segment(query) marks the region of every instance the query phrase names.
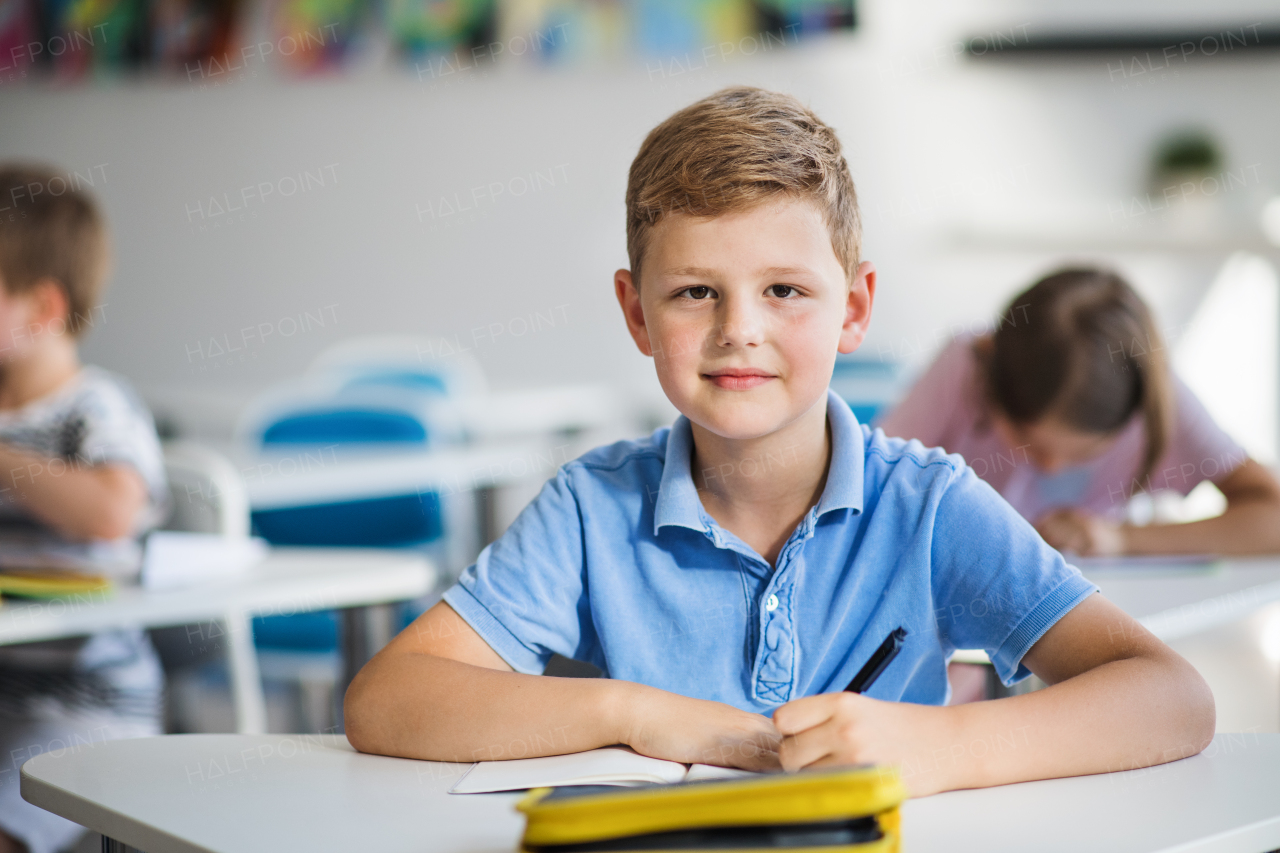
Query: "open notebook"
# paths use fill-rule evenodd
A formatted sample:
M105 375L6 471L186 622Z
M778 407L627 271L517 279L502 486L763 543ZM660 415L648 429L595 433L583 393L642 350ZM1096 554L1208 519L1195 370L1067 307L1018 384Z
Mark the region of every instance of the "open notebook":
M688 765L644 756L622 747L609 747L573 754L514 760L481 762L474 764L449 791L455 794L466 794L578 785L604 785L631 786L740 777L758 775L748 771L701 764Z

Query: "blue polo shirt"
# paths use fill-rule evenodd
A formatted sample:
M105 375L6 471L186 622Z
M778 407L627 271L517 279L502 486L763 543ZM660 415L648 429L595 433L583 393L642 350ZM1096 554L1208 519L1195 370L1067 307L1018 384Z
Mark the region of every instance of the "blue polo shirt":
M820 500L802 519L771 566L749 546L710 517L702 506L691 476L692 433L684 416L646 439L600 447L563 466L500 539L488 546L443 597L515 671L540 674L553 653L591 662L610 676L763 713L795 698L843 689L891 631L901 625L909 632L901 653L868 692L874 698L936 704L947 701L946 661L954 649L986 649L1006 685L1030 674L1020 659L1048 628L1096 589L958 457L861 426L844 401L830 393L827 404L832 446L829 474ZM766 458L757 474L795 461Z

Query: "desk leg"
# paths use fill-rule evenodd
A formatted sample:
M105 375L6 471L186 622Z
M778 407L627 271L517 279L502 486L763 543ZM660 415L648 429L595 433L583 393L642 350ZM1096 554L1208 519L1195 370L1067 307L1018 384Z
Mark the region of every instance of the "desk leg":
M474 490L477 517L480 540L478 544L481 549L493 542L498 536L500 532L497 528L497 508L496 504L497 490L495 486L481 486Z
M232 694L236 715L237 732L243 734L264 734L267 730L266 703L253 640L251 616L242 611L232 611L224 615L228 639L228 665Z
M343 702L346 691L354 677L369 659L386 645L393 638L395 623L395 606L390 604L364 606L342 609L342 639L343 669L336 693L337 713L336 718L341 721Z
M139 849L103 836L101 842L101 853L144 853Z

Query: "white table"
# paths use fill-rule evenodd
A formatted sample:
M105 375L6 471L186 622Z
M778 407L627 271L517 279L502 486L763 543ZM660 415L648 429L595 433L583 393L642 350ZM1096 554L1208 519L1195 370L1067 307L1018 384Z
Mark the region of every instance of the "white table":
M1210 570L1173 560L1163 565L1158 558L1145 558L1127 566L1120 563L1106 564L1081 561L1082 574L1099 586L1101 593L1162 640L1168 642L1243 619L1265 606L1280 601L1280 557L1268 557L1223 558ZM982 650L965 650L956 653L952 660L968 663L988 663L988 658Z
M121 587L110 597L97 594L58 600L17 603L7 602L0 606L0 644L47 640L124 627L150 628L219 621L225 634L238 732L257 733L266 731L266 706L254 648L251 621L253 617L342 608L356 608L410 599L426 594L435 583L435 569L423 556L410 552L366 549L276 548L261 563L244 573L223 580L181 590L150 591L134 586ZM344 644L361 640L351 631L344 631ZM359 655L347 654L348 662Z
M367 498L392 497L427 489L468 491L518 482L532 475L547 479L569 458L565 454L572 444L565 436L633 421L636 414L614 389L603 385L572 385L480 394L450 400L450 407L458 419L458 426L468 437L467 443L432 448L346 444L322 446L259 445L255 442L228 444L219 448L241 471L254 510Z
M1225 558L1211 571L1178 564L1104 568L1086 564L1081 568L1085 575L1099 586L1103 594L1135 618L1162 640L1173 641L1195 633L1235 622L1280 599L1280 557Z
M260 449L251 453L243 449L223 448L242 475L252 510L266 510L335 502L394 497L435 489L450 494L511 484L536 475L548 480L570 457L566 455L572 445L567 439L544 438L511 440L439 449L384 449L339 445L302 449L286 447Z
M612 388L597 383L484 393L452 399L449 404L466 443L433 447L333 444L324 446L260 445L248 438L255 430L245 427L240 442L218 446L241 474L252 510L260 511L348 501L398 497L436 491L445 496L472 492L478 503L480 547L500 534L494 511L494 491L500 487L550 479L559 467L584 450L579 437L584 431L603 430L613 432L637 421L641 413L634 400L625 400Z
M38 755L22 767L21 793L30 802L146 853L251 853L255 851L356 850L372 853L473 853L514 850L523 822L512 808L520 794L448 795L446 791L466 766L356 754L340 735L186 735L100 743L75 751ZM943 794L904 804L903 831L905 853L1024 853L1028 850L1103 853L1260 853L1280 847L1280 734L1219 735L1204 754L1155 768Z
M342 445L302 448L283 446L251 450L241 447L221 447L241 475L252 511L287 509L329 503L390 498L436 492L445 497L470 493L477 502L477 550L500 535L495 509L495 489L532 480L546 480L577 454L574 441L566 436L508 439L433 449L395 449Z

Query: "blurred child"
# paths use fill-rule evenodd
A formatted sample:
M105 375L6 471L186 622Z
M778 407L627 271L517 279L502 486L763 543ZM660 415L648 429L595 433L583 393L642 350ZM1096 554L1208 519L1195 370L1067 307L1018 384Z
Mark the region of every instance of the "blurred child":
M914 439L963 455L975 472L989 483L1055 547L1088 556L1155 553L1252 553L1280 551L1280 487L1271 473L1255 461L1215 423L1195 395L1169 371L1161 338L1143 301L1118 274L1101 270L1081 268L1055 272L1012 300L992 335L960 338L946 347L901 403L882 422L886 434ZM1226 496L1227 510L1218 517L1182 524L1131 525L1123 522L1129 499L1136 493L1171 490L1184 495L1208 479Z
M76 339L90 324L103 321L98 297L107 266L107 233L93 200L61 174L39 165L0 165L0 418L0 536L38 536L90 546L95 541L135 537L159 521L168 498L160 449L150 414L121 382L103 370L80 365ZM156 654L141 630L113 630L82 638L0 647L0 851L54 852L74 842L84 829L20 799L18 770L27 759L43 752L83 749L106 739L159 734L162 675Z

